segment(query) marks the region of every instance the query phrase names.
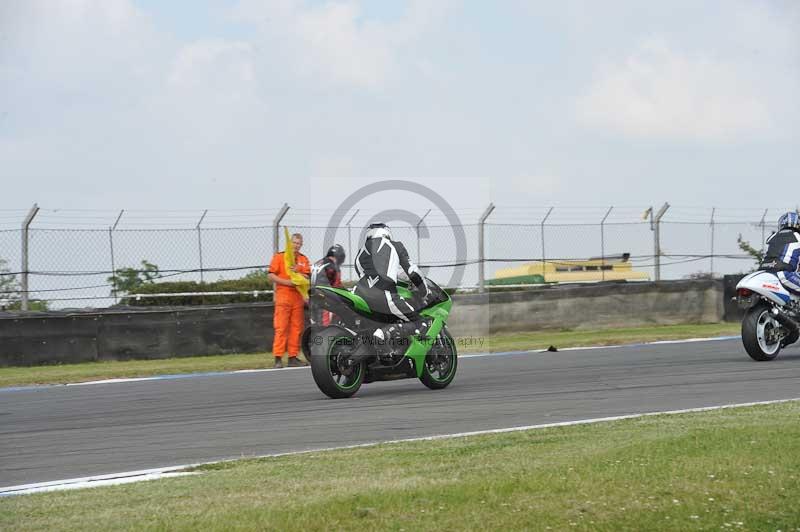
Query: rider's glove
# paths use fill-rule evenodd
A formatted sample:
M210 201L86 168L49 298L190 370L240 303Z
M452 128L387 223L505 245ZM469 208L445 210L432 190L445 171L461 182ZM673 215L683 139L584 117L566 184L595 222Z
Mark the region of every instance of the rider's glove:
M423 278L423 282L420 288L425 290L421 290L421 299L424 307L430 303L431 293L427 284Z

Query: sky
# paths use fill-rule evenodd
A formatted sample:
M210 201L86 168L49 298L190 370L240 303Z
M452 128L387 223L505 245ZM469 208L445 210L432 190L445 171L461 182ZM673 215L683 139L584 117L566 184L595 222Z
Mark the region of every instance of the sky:
M791 195L800 164L800 3L788 0L550 2L426 0L399 2L273 0L269 1L12 0L0 4L0 209L26 209L33 203L63 209L276 209L285 202L298 209L330 211L357 188L383 179L407 179L429 186L456 208L478 213L490 202L509 207L640 205L765 208L800 202ZM415 199L385 193L370 200L381 208Z

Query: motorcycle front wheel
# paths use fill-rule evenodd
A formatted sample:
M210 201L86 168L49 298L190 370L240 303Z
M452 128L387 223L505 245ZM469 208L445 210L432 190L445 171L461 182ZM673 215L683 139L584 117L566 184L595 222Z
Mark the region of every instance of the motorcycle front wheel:
M430 389L442 389L448 386L453 380L456 374L458 362L455 342L452 337L446 329L442 329L441 333L436 339L434 344L426 356L422 373L420 379L423 384Z

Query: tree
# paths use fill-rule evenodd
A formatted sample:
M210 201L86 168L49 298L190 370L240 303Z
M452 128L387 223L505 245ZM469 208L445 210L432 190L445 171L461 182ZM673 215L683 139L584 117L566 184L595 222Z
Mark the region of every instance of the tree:
M46 311L50 310L49 306L49 302L47 300L33 299L29 299L28 304L28 311ZM22 305L21 300L16 300L6 307L5 310L12 311L21 311Z
M14 303L20 299L20 287L15 275L10 273L10 271L7 266L7 261L0 259L0 307L7 308L11 307Z
M252 271L251 271L244 276L243 279L252 280L256 281L259 280L269 280L269 275L267 269L257 269Z
M752 257L756 261L755 270L759 267L763 260L764 254L764 249L754 249L749 242L744 240L741 234L739 234L737 240L738 245L740 249Z
M22 309L21 294L21 288L15 274L11 274L7 266L7 261L0 259L0 310L18 311ZM28 303L28 310L35 311L45 311L49 310L49 303L45 300L31 299Z
M714 277L712 272L702 271L698 271L684 276L684 279L697 280L713 279Z
M113 275L106 280L112 285L112 294L118 294L122 293L127 294L133 293L140 287L146 284L152 284L160 276L158 266L148 262L147 260L141 260L142 269L128 268L117 269Z

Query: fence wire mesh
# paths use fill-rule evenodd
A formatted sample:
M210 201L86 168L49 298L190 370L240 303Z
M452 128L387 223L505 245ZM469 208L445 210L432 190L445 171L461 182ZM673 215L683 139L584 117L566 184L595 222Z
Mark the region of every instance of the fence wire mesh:
M259 211L154 213L143 211L65 212L53 210L35 219L28 232L28 299L46 301L50 308L111 306L118 301L108 279L120 268L140 268L143 260L159 266L159 281L189 281L204 282L237 278L266 267L276 247L274 219L279 209ZM455 227L442 216L433 215L415 227L398 223L393 229L394 239L404 242L413 260L422 266L433 279L445 285L462 268L459 288L474 288L479 280L479 263L485 266L485 279L492 280L500 270L530 264L543 269L545 263L627 255L634 270L656 278L656 248L652 215L643 218L644 208L542 208L498 207L484 224L484 253L481 257L478 244L481 227L478 220L480 209L458 212L463 222ZM739 236L758 250L772 231L775 219L783 209L752 209L671 208L660 222L660 273L663 280L744 272L754 268L754 258L740 249ZM345 247L348 257L343 267L343 280L356 280L351 261L363 238L370 213L344 218L351 223L331 228L324 224L328 214L316 212L311 216L291 211L280 223L278 247L283 247L283 226L304 236L303 251L313 263L324 254L327 235ZM20 299L21 288L23 230L18 228L25 211L6 211L0 227L0 305L6 306ZM462 230L466 241L466 253L460 253L456 236ZM8 228L13 217L17 217L16 228Z

